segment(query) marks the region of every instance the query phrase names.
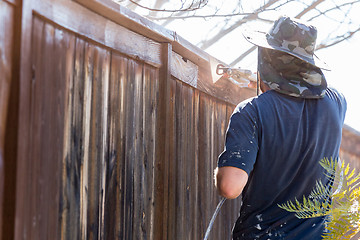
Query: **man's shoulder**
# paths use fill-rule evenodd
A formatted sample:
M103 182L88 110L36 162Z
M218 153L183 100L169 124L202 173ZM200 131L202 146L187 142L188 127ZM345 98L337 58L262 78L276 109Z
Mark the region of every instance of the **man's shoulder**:
M343 101L345 102L346 100L344 95L338 90L332 87L328 87L326 90L326 96L329 96L327 97L338 99L339 101Z
M248 105L252 105L255 98L256 99L257 97L256 95L256 97L252 97L244 100L237 105L235 109L235 111L240 111Z
M274 90L270 90L268 91L263 93L257 96L246 99L241 102L236 106L235 111L235 112L240 111L247 108L256 108L261 107L265 104L270 102L277 101L279 97L275 91Z

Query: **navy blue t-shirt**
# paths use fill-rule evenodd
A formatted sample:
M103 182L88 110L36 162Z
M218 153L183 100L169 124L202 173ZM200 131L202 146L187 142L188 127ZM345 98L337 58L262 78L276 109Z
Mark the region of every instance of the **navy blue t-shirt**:
M249 176L248 181L242 193L243 201L239 217L233 229L233 239L263 239L320 240L324 229L324 218L320 217L305 220L296 218L294 214L279 208L277 204L283 204L290 200L299 199L309 195L317 180L321 180L325 184L329 184L324 174L324 170L318 162L323 158L338 158L346 107L345 98L335 90L328 88L325 97L321 99L306 99L287 96L272 90L266 92L257 97L249 99L239 104L232 114L226 135L225 150L219 157L218 167L231 166L243 169Z

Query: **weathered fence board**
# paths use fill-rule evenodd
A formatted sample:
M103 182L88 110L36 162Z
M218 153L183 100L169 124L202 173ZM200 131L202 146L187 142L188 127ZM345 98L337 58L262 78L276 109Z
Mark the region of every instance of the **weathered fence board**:
M4 196L6 194L10 195L5 191L6 187L5 182L9 173L12 174L7 169L8 162L5 158L5 137L6 135L8 111L12 80L12 54L14 34L13 36L14 28L14 18L15 12L13 6L6 2L0 1L0 72L0 141L0 240L3 233L5 233L10 226L8 226L8 222L12 221L12 218L9 219L10 215L6 213L9 210L3 205L8 205ZM3 221L5 214L6 214L8 220Z
M13 24L14 10L12 6L7 3L0 1L0 32L5 34L0 34L0 72L1 76L0 81L1 88L0 89L0 135L0 158L2 159L3 151L6 121L7 113L8 101L10 93L11 77L11 68L12 64L11 59L12 41L13 33Z
M65 90L64 71L66 64L66 60L61 42L62 34L51 25L34 18L34 33L32 53L33 71L31 103L31 109L32 113L31 122L31 137L30 141L31 145L29 156L31 173L29 181L31 207L27 210L32 222L32 229L29 233L30 237L36 239L45 239L57 234L58 225L59 193L61 167L60 167L62 156L63 142ZM43 227L49 231L41 231L38 226Z

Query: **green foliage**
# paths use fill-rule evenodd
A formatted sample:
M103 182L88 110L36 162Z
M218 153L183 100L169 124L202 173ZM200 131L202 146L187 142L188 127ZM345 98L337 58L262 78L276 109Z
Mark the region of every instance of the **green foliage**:
M320 164L326 171L325 175L336 190L332 191L331 186L324 186L321 181L317 181L315 187L307 198L304 196L301 202L296 197L294 202L290 201L284 204L278 205L281 208L290 212L294 212L296 217L303 219L323 216L327 216L328 220L325 226L326 230L323 235L323 239L349 239L360 231L360 173L355 175L355 168L351 172L349 164L345 165L344 162L340 165L337 160L324 158L325 159L320 160Z

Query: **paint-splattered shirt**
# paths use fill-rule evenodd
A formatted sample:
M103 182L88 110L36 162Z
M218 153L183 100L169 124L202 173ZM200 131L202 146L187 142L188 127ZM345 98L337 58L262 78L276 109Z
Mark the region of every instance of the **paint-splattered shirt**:
M243 191L243 204L240 210L240 215L233 229L233 239L282 239L301 240L305 239L320 240L324 229L324 218L315 218L304 220L297 219L294 214L279 208L278 205L294 199L300 199L309 195L317 180L321 180L325 184L329 184L324 174L324 170L318 162L323 158L338 158L342 131L346 109L345 97L333 89L328 88L324 98L318 100L297 98L284 95L271 90L257 97L244 101L237 106L231 118L226 135L225 150L219 157L218 167L229 166L237 167L246 171L249 176L248 182Z

